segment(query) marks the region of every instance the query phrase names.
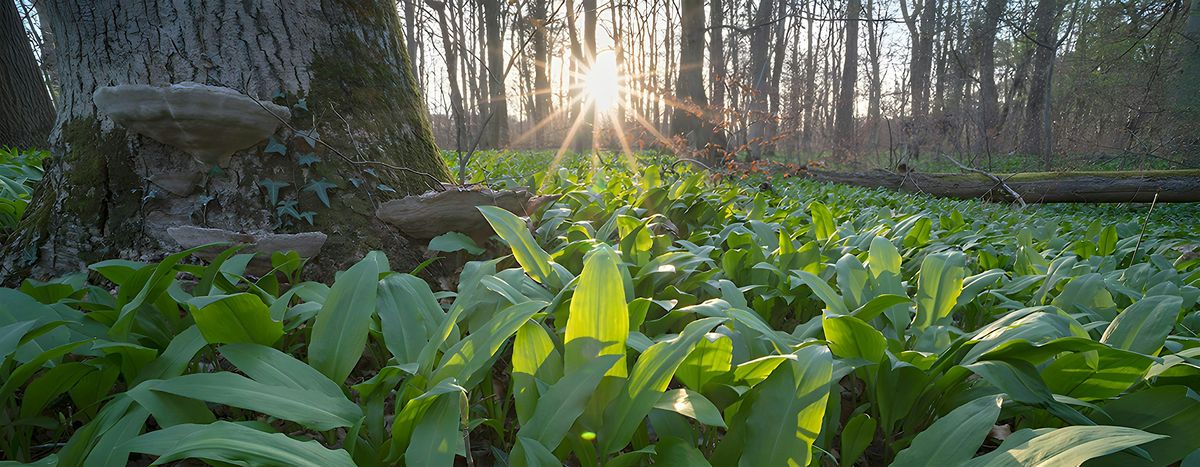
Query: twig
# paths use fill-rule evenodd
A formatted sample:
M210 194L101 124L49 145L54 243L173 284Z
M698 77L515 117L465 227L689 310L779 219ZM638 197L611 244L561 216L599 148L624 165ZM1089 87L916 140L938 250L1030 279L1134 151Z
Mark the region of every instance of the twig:
M985 176L993 180L1001 187L1023 208L1027 206L1021 195L1011 188L1005 181L994 175L983 170L967 166L947 154L943 153L941 155L962 170L977 173Z
M1137 242L1133 251L1130 262L1130 267L1132 267L1136 260L1144 235L1149 219L1152 214L1158 198L1159 194L1160 193L1156 192L1149 209L1143 221Z
M711 172L715 172L711 167L697 159L681 157L674 162L669 166L669 170L674 171L675 167L679 164L683 162L691 162L698 165Z
M402 171L425 177L433 181L434 183L425 182L436 191L445 191L445 187L442 185L443 181L430 174L410 168L398 166L378 161L364 160L355 160L347 156L339 150L317 136L314 140L334 153L348 163L355 165L378 165L389 169ZM268 108L256 97L252 96L247 92L248 88L248 84L244 87L242 92L248 96L267 113L278 120L290 130L294 133L301 132L286 120L273 112Z

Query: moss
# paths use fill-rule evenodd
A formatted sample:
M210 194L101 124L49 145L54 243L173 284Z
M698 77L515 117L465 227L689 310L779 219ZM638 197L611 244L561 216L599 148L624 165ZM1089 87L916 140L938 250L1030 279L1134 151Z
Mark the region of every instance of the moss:
M394 22L382 27L379 36L365 38L382 42L387 46L365 44L357 35L347 33L337 38L333 47L316 57L312 65L313 76L308 100L318 114L332 116L333 112L323 112L332 106L346 122L320 121L323 138L347 155L356 155L354 145L345 127L350 126L365 158L426 173L444 181L450 179L449 171L441 157L433 137L428 116L412 75L405 49L399 39L399 24ZM421 176L402 171L389 171L376 166L376 171L388 179L380 180L404 194L428 191L428 181Z

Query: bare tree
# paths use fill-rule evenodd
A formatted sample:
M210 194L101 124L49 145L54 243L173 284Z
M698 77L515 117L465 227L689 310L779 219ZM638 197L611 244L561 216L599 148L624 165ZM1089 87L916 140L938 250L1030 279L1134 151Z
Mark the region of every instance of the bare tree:
M1033 29L1029 37L1034 43L1034 51L1024 118L1021 144L1022 152L1041 156L1048 168L1052 151L1051 134L1044 120L1049 118L1050 92L1050 74L1057 50L1056 19L1060 6L1058 0L1038 0L1033 17Z
M489 89L487 125L488 142L492 145L498 147L506 146L509 141L509 119L505 75L506 66L504 48L504 32L501 25L501 20L506 14L508 2L504 0L484 0L484 18L487 40L487 61L488 85Z

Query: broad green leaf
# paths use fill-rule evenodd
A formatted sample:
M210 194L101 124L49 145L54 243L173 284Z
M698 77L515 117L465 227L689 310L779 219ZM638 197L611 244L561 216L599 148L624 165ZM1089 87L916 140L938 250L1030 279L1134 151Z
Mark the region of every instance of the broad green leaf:
M1177 462L1200 447L1200 431L1196 430L1200 423L1200 403L1190 389L1182 386L1163 386L1150 388L1130 393L1103 405L1102 409L1111 419L1112 424L1138 429L1154 434L1166 435L1170 437L1149 442L1142 447L1151 454L1153 462L1125 452L1118 452L1090 461L1087 465L1122 467L1164 465Z
M812 459L812 446L820 432L832 381L832 355L824 346L807 346L795 352L797 358L779 365L771 375L748 393L729 432L718 447L717 458L725 458L731 453L736 453L737 463L743 466L807 466ZM729 436L736 431L737 435Z
M283 323L271 320L268 307L257 296L247 293L198 297L190 300L188 304L197 326L207 342L214 344L256 343L269 346L278 340L283 334Z
M598 425L608 403L616 395L628 373L625 357L625 343L629 333L629 321L623 279L618 267L618 257L607 245L600 245L594 249L586 259L570 304L564 339L564 377L569 377L589 361L603 355L615 355L619 357L618 362L610 367L589 405L584 423L591 425Z
M272 386L288 387L301 390L316 391L333 398L343 398L344 394L341 388L312 367L289 355L267 346L252 344L229 344L219 348L220 354L242 372L257 382Z
M862 320L851 316L839 316L827 314L822 317L822 326L831 351L840 358L847 359L860 358L870 362L878 362L883 359L887 344L885 337L878 331Z
M538 441L523 437L518 437L513 450L508 457L509 465L513 467L559 467L564 464L556 458L553 453L540 443Z
M418 277L407 274L392 274L379 281L377 312L386 347L393 356L404 363L418 362L421 351L431 338L433 332L441 324L446 315L426 282Z
M841 450L839 464L853 466L874 440L877 422L866 413L861 413L850 418L847 422L840 435L841 440L840 444Z
M514 256L527 274L539 283L555 287L561 286L557 274L552 267L550 257L536 242L531 235L527 226L520 218L508 211L496 206L476 206L500 238L512 249Z
M524 425L533 414L542 391L536 383L540 380L548 384L554 384L562 377L562 358L546 330L538 322L527 321L518 329L513 345L512 358L513 394L519 424Z
M445 379L454 378L467 386L473 386L479 378L478 374L487 364L504 343L535 313L544 308L548 304L538 301L531 301L516 305L512 305L499 313L480 328L473 332L446 351L441 364L430 380L435 383Z
M584 411L588 400L610 367L620 361L619 357L614 355L603 355L589 361L570 375L553 384L539 399L534 413L527 423L523 424L517 434L519 438L525 438L539 443L550 451L556 449L570 428Z
M200 350L205 347L206 343L198 328L194 325L181 332L170 342L165 350L154 360L142 368L133 384L135 385L151 379L165 379L177 376L183 373L190 362Z
M458 232L447 232L430 240L427 249L430 251L453 252L460 251L465 251L472 255L478 255L484 253L485 250L477 245L470 237Z
M962 285L966 271L964 254L957 252L948 252L925 256L920 269L916 299L916 316L913 323L914 329L923 330L933 325L943 323L949 316L962 290Z
M817 240L821 242L825 242L836 235L833 217L828 207L818 201L813 201L808 206L811 215L813 232Z
M711 467L711 465L701 452L695 446L688 442L679 438L669 437L670 438L661 439L655 447L654 465L668 467Z
M462 439L460 435L460 409L465 408L465 400L461 397L439 397L418 421L413 432L411 440L405 452L404 460L407 465L422 466L436 466L453 465L456 451Z
M221 404L262 413L275 417L293 421L316 430L326 430L352 426L362 418L362 412L358 405L342 397L333 397L316 391L264 384L229 372L187 374L158 382L153 390L213 403Z
M899 453L891 465L895 467L935 465L959 465L972 458L991 430L1000 414L1003 396L987 395L958 407L916 435L910 446Z
M707 425L725 428L726 426L720 412L712 402L697 392L682 388L665 391L653 408L675 412Z
M816 296L822 300L830 310L838 314L844 315L850 313L843 298L836 293L826 282L815 275L805 271L793 271L793 277L797 279L802 283L810 288Z
M300 441L279 433L268 433L231 422L219 421L209 424L185 424L147 433L130 440L127 447L132 451L158 456L156 463L168 463L190 458L241 465L281 465L323 467L354 466L354 462L344 450L329 450L316 441Z
M383 253L373 252L339 276L330 290L313 326L308 352L308 363L336 383L342 384L356 365L364 350L372 317L375 311L378 282L380 259Z
M1005 449L1000 449L973 459L966 463L963 467L1001 467L1034 465L1051 466L1077 466L1088 460L1136 446L1165 437L1131 428L1114 426L1069 426L1051 431Z
M1143 298L1127 308L1116 317L1104 332L1101 341L1114 347L1148 355L1156 355L1174 326L1182 305L1182 298L1178 296L1158 295Z
M611 453L624 448L636 429L661 397L679 366L700 340L714 327L724 322L726 318L710 317L697 320L687 325L677 338L668 341L656 343L644 352L637 360L622 391L604 412L604 424L599 433L598 439L602 453Z
M675 377L687 387L700 392L707 383L717 377L726 373L731 369L733 342L730 337L717 333L707 333L703 339L699 340L693 350L684 360L676 371Z

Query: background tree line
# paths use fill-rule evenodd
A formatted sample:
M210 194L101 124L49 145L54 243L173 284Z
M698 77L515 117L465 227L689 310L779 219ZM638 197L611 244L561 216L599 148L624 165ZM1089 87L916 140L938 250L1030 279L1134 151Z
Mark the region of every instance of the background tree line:
M730 153L795 160L832 154L838 159L894 164L933 153L955 153L982 167L1008 155L1021 155L1048 168L1071 168L1097 161L1114 161L1122 167L1198 167L1200 139L1200 2L1184 0L656 0L601 2L594 0L398 0L409 55L432 117L435 134L442 148L466 151L478 148L659 148L714 157ZM599 54L613 55L622 80L619 108L604 116L587 106L585 75ZM15 1L35 50L53 48L36 17L37 1Z

